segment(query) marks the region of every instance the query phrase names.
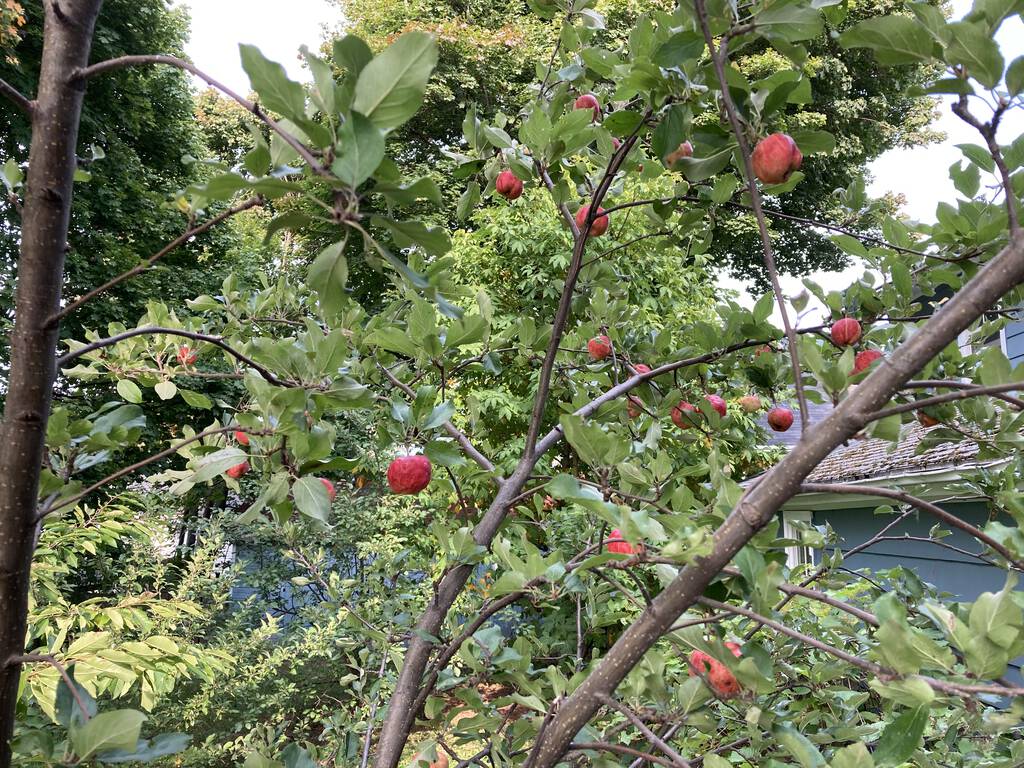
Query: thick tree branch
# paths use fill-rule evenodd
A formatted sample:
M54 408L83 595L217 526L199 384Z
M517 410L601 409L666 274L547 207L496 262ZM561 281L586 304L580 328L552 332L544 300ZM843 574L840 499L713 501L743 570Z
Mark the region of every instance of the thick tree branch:
M129 67L161 64L187 71L223 93L250 112L276 133L291 147L295 150L317 175L327 178L333 178L332 174L315 158L309 148L272 118L257 104L250 101L183 59L166 55L135 55L116 58L79 69L74 73L73 81L81 83L102 74L120 69Z
M200 225L189 230L138 265L115 277L106 283L90 291L55 314L49 320L50 325L57 323L89 301L104 293L115 286L148 270L159 260L196 237L208 231L224 221L240 213L263 204L264 200L258 196L228 209Z
M992 549L1013 565L1019 569L1024 568L1024 562L1018 560L1010 550L977 528L930 502L900 490L868 485L852 485L832 483L805 483L800 486L799 493L830 493L854 495L874 496L892 499L914 507L936 518L942 522L966 533Z
M49 515L63 508L73 505L97 490L144 467L166 458L173 456L179 452L181 448L215 435L240 432L256 435L270 434L270 432L250 429L237 425L209 430L197 434L189 438L177 442L167 449L121 469L91 485L82 491L70 497L64 498L53 504L41 507L36 514L36 523L40 522Z
M445 421L442 425L448 433L452 437L458 442L464 453L471 458L483 469L492 474L494 482L500 485L506 480L498 473L494 464L472 444L467 435L449 421ZM416 394L413 389L396 378L387 367L378 363L378 367L387 379L396 387L409 397L414 399Z
M757 221L762 243L764 261L778 306L787 339L794 381L794 386L800 410L802 428L806 430L809 426L808 406L804 392L795 332L790 320L775 261L774 250L753 168L750 150L736 107L733 101L725 71L725 65L728 56L727 39L722 40L721 47L717 49L711 32L704 0L694 0L697 18L703 33L719 83L721 98L737 143L742 160L753 212Z
M222 337L179 329L151 326L133 329L109 338L99 340L67 353L57 359L57 367L62 368L71 362L94 351L117 344L128 339L144 335L171 335L211 344L223 350L240 362L256 370L267 382L277 386L293 388L301 384L280 379L263 366L225 342Z
M35 108L33 102L19 91L1 78L0 79L0 96L4 96L14 103L14 105L18 108L30 118L34 117Z
M807 476L831 451L863 428L867 415L881 407L914 375L1005 294L1024 279L1024 237L1018 236L979 270L964 286L894 352L885 366L878 366L824 420L811 426L794 449L745 494L715 534L712 553L685 567L619 639L562 705L529 764L533 768L551 768L560 761L574 738L601 706L598 694L610 695L626 675L683 612L695 603L706 587L752 537L777 514L778 509L796 493Z

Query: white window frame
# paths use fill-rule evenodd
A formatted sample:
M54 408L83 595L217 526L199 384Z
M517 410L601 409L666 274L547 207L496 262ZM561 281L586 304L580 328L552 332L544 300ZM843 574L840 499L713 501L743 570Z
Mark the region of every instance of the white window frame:
M801 523L809 525L813 522L813 513L809 510L789 510L783 512L783 538L801 540L801 533L796 527L795 523ZM787 566L792 569L802 565L813 564L813 558L809 547L798 544L785 547Z

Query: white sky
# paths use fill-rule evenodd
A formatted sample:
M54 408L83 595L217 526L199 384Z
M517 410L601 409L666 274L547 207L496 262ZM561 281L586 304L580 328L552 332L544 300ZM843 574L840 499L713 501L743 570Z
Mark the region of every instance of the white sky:
M241 93L249 91L249 83L239 63L238 43L255 44L270 58L283 64L294 79L308 79L299 61L298 50L303 43L314 49L323 38L324 28L335 28L343 21L339 6L325 0L286 0L288 12L282 13L280 0L176 0L175 5L189 5L193 17L192 38L187 50L197 66ZM955 145L961 143L982 143L976 132L950 113L947 102L935 127L949 135L945 142L925 148L889 151L871 165L870 170L875 178L868 191L877 195L889 191L904 193L908 202L903 210L909 217L933 223L935 207L939 201L954 201L956 193L948 174L948 167L962 157ZM1002 25L998 39L1007 62L1024 53L1024 23L1016 15ZM816 273L809 277L827 288L842 288L859 276L860 268L855 266L841 273ZM1005 144L1024 132L1024 112L1019 110L1006 114L999 137ZM803 289L798 278L783 278L784 290L791 295ZM953 0L954 18L960 18L970 7L969 0ZM746 293L745 287L737 281L722 276L720 285ZM745 304L757 297L742 296Z

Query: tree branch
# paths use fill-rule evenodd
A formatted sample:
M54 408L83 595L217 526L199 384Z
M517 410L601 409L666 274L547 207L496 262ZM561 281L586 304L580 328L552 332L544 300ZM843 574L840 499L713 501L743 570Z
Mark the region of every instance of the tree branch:
M240 213L263 204L264 199L258 196L226 210L204 223L186 232L137 266L115 277L101 286L90 291L55 314L48 320L48 326L57 323L86 303L119 284L148 270L156 262L193 238L206 232L226 220Z
M1002 104L996 109L990 122L982 123L969 111L967 94L961 94L957 102L953 104L952 111L965 122L975 128L985 140L992 158L1000 174L1000 181L1004 194L1008 220L1008 225L1011 232L1015 234L1021 231L1017 210L1016 197L1009 169L1003 156L997 138L998 125L1008 104Z
M569 751L603 751L635 757L658 764L666 768L677 768L677 765L661 757L623 745L606 742L573 742L568 745Z
M680 755L669 745L649 728L632 710L612 697L602 693L599 698L606 705L620 712L641 732L651 745L661 750L671 761L675 768L691 768L690 763Z
M165 55L132 55L109 60L78 69L73 76L74 82L84 82L96 76L127 67L161 64L187 71L223 93L250 112L265 124L295 150L317 175L332 179L332 174L320 164L307 147L271 117L260 107L200 70L191 63L176 57Z
M868 420L873 421L935 405L958 401L974 397L991 395L997 396L1004 392L1021 390L1022 386L1021 381L983 387L967 383L960 384L956 383L942 382L932 386L955 388L959 391L917 400L883 409L869 415ZM1024 406L1024 402L1018 398L1002 396L998 398L1009 402L1020 410ZM920 386L914 388L924 388L924 384L920 382L914 382Z
M57 363L58 368L63 368L70 362L96 350L115 345L127 339L144 335L171 335L211 344L223 350L240 362L253 368L268 382L276 386L292 388L298 386L298 382L286 381L278 378L266 368L246 355L238 351L225 342L222 337L179 329L151 326L133 329L109 338L99 340L72 351L58 358Z
M721 98L738 145L740 155L742 159L753 212L757 221L762 242L765 267L768 272L787 338L796 394L800 409L802 429L806 430L810 425L806 398L804 393L795 332L790 320L775 261L774 251L753 167L750 151L738 113L730 92L724 66L728 55L727 39L723 39L720 48L716 51L714 39L711 32L704 0L694 0L696 12L714 67L719 82Z
M464 453L471 458L482 468L492 474L492 478L496 484L500 485L506 481L498 472L494 464L476 448L472 444L467 435L449 421L445 421L442 425L450 435L458 442ZM416 398L416 393L412 388L402 382L396 377L382 364L378 363L378 367L389 381L410 398Z
M35 107L33 102L10 84L0 78L0 95L7 97L18 108L30 118L34 118Z
M874 496L896 500L914 507L929 514L948 525L964 532L988 546L1002 556L1006 561L1019 569L1024 568L1024 562L1018 560L1010 550L977 528L932 503L900 490L868 485L852 485L832 483L805 483L800 486L799 493L830 493L854 495Z
M244 432L248 434L259 435L272 434L268 431L254 430L237 425L208 430L173 444L170 448L150 456L120 470L98 481L77 494L61 500L57 503L39 508L35 520L37 524L50 514L65 507L73 505L90 494L108 484L133 473L137 470L168 457L175 455L182 448L214 435L238 432Z
M47 663L56 669L64 681L82 714L83 720L87 722L91 719L88 708L71 676L65 666L52 655L48 654L27 654L9 657L7 665L20 665L28 663Z

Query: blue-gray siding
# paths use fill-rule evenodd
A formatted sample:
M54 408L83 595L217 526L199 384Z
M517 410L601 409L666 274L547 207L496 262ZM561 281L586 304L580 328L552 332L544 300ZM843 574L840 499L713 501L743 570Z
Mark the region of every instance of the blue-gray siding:
M1006 345L1006 355L1014 366L1024 361L1024 322L1014 322L1006 326L1004 330Z

